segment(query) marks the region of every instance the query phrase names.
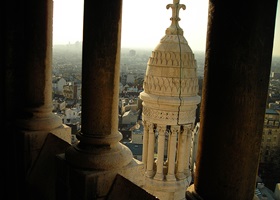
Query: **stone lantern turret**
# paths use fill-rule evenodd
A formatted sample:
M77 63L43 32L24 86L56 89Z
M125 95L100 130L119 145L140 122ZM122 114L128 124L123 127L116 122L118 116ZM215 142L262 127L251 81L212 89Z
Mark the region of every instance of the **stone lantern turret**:
M142 117L144 125L143 150L142 160L145 165L145 189L160 199L185 199L185 192L191 180L191 176L189 164L191 141L191 132L195 122L197 105L200 103L200 96L198 96L198 84L196 60L192 51L183 35L183 31L178 24L180 20L179 15L179 11L181 8L185 9L185 5L179 3L179 0L174 0L172 4L167 4L167 9L172 8L171 26L166 29L165 35L153 51L148 61L146 73L144 80L144 91L140 93L140 97L143 102L143 110Z

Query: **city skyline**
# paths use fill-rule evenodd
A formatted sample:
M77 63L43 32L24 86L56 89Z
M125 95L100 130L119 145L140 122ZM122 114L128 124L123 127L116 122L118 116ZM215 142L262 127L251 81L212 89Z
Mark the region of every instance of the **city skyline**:
M140 1L132 0L123 0L122 23L122 30L121 47L128 48L139 48L154 49L160 41L161 38L165 35L165 31L171 24L170 18L172 14L171 9L166 9L166 5L172 3L174 0L144 0ZM53 37L53 44L72 44L78 41L82 42L83 18L83 1L79 0L54 0ZM186 10L181 9L179 15L182 20L178 23L184 32L184 35L193 51L205 51L206 41L208 6L208 0L197 0L187 1L181 0L180 3L186 5ZM280 56L280 41L275 38L280 38L280 7L278 2L275 28L273 56Z

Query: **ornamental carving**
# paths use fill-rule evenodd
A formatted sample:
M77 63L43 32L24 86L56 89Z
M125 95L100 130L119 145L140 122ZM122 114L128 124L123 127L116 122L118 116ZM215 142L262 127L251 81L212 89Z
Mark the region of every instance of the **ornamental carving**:
M193 53L186 53L182 54L179 50L179 52L169 52L153 51L152 54L153 55L149 58L148 65L167 66L180 67L196 68L196 61L194 58L194 57Z
M143 107L143 114L142 112L143 118L147 121L149 121L155 123L160 122L164 123L166 120L167 124L168 125L172 125L170 124L176 123L180 120L181 121L183 121L183 123L192 123L195 121L196 113L196 109L188 110L189 111L180 112L180 115L178 115L178 111L164 111L152 109L147 107Z
M177 78L159 77L151 76L147 76L145 77L144 86L145 92L148 93L163 95L172 96L179 95L181 92L181 95L190 96L195 96L198 92L198 78L184 79Z

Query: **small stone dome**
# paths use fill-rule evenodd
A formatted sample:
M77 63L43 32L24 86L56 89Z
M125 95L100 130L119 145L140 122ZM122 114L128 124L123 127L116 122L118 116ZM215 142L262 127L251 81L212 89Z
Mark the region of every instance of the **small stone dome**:
M200 101L200 97L197 95L199 88L197 74L197 64L193 53L186 40L183 35L183 30L179 27L178 22L181 19L177 16L173 16L171 19L172 23L170 27L166 29L166 35L161 38L160 42L152 52L147 64L147 68L143 86L145 90L140 95L140 97L143 101L143 119L150 120L154 123L163 123L162 119L169 125L189 123L194 123L197 105ZM173 4L168 4L167 8L171 7L173 10L179 9L178 4L176 8ZM179 4L183 9L184 5Z

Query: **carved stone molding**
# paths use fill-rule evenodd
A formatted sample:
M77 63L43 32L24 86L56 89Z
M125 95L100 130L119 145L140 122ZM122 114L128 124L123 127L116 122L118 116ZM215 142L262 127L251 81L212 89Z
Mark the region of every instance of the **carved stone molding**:
M189 110L185 111L181 111L178 115L178 110L176 111L166 111L158 110L147 107L143 107L143 111L142 116L146 121L150 121L154 123L165 124L170 125L181 124L185 124L194 123L196 116L196 108Z
M195 96L198 92L199 87L198 84L198 78L185 79L175 78L161 77L151 76L147 76L145 77L144 86L145 92L149 93L156 94L163 96L177 96L181 95L186 96Z

